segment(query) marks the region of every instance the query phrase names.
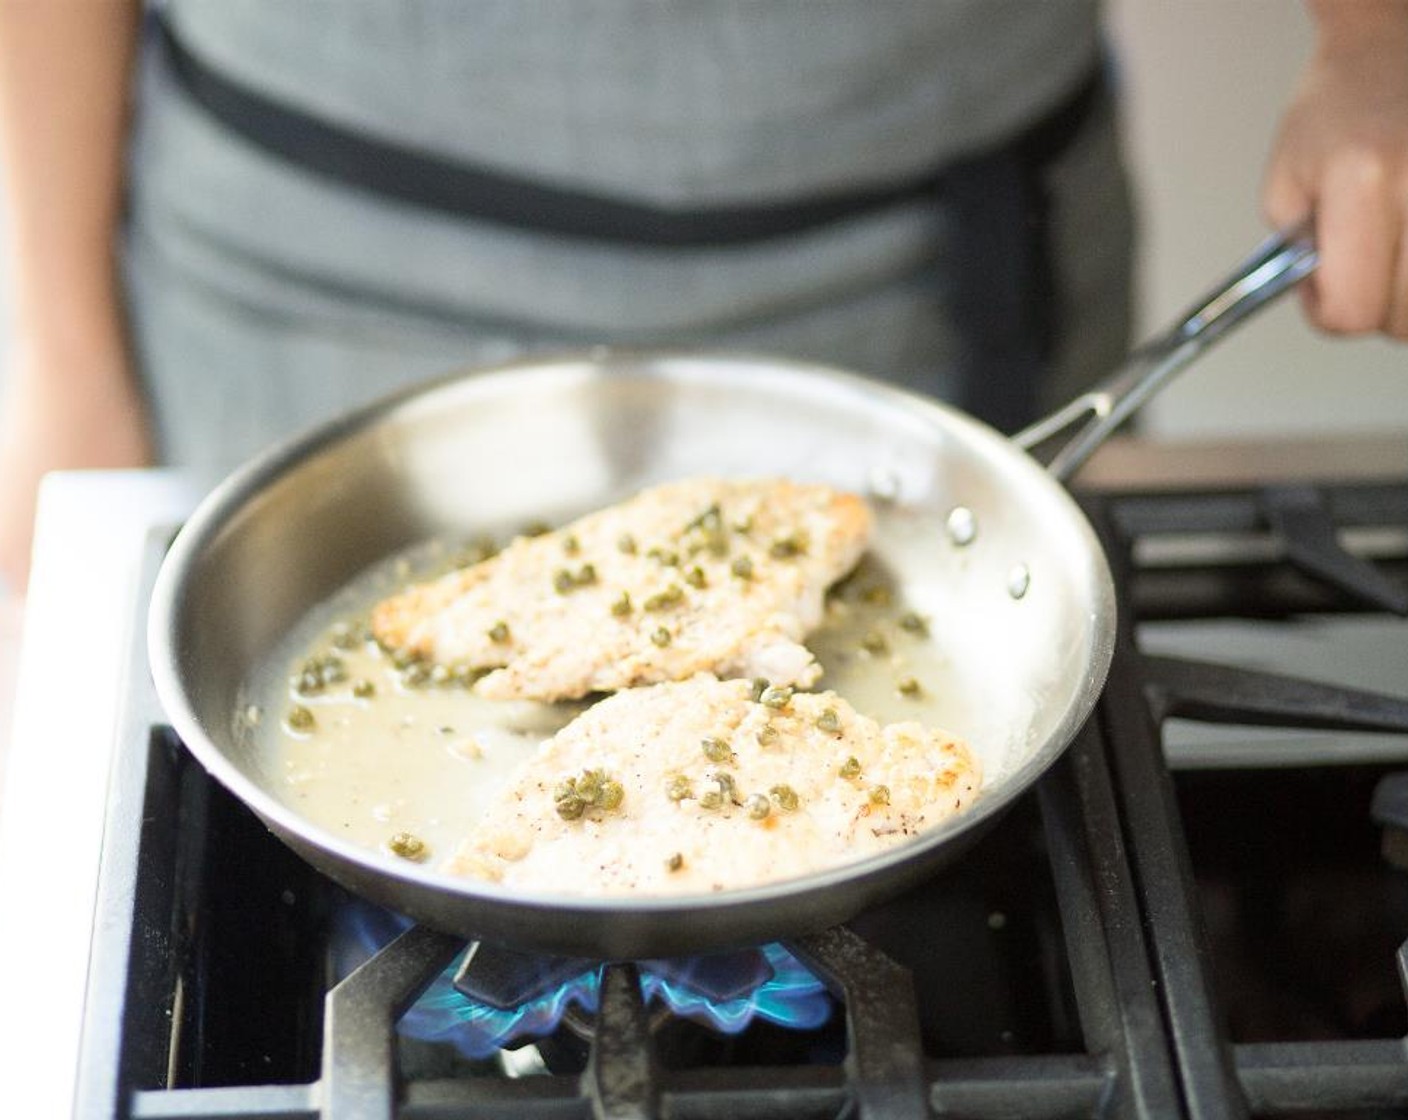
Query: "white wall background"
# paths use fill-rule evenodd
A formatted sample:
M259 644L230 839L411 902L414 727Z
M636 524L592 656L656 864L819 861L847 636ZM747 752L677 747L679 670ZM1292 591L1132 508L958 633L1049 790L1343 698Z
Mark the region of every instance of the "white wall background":
M1282 106L1287 101L1313 42L1313 28L1298 0L1107 0L1108 22L1119 57L1125 97L1125 122L1143 223L1142 283L1143 335L1169 321L1239 259L1264 235L1258 204L1259 182ZM1302 320L1293 295L1267 311L1185 373L1147 412L1146 433L1167 438L1319 433L1408 432L1408 347L1373 338L1333 339L1316 334Z

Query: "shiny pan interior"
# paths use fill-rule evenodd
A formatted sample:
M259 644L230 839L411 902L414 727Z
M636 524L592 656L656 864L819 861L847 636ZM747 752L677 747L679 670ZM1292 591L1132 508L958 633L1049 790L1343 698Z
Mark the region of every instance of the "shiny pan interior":
M661 957L757 943L828 927L920 880L963 849L1054 762L1090 713L1108 668L1115 628L1113 584L1094 533L1065 489L1014 443L951 408L837 370L771 358L601 351L518 363L448 377L351 414L250 462L215 490L182 528L160 572L150 616L149 645L157 688L170 721L198 760L305 859L352 891L436 928L544 952L609 959ZM957 506L972 512L976 534L935 532L917 554L878 558L901 577L936 579L951 610L943 620L957 671L984 695L969 726L952 726L1001 758L971 811L893 850L808 876L746 889L671 897L549 897L442 874L365 850L309 823L279 798L238 720L245 686L299 619L369 566L428 537L470 537L478 525L561 521L621 499L650 484L695 475L778 476L830 484L917 509L942 526Z

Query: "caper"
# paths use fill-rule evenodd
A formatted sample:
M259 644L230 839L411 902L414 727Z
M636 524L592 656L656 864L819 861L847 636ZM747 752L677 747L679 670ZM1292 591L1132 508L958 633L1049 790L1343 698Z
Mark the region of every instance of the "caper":
M682 853L676 852L670 856L666 862L667 869L671 872L676 872L682 868L684 861Z
M889 651L889 643L884 633L877 629L869 629L861 640L861 647L873 655L881 655Z
M564 553L570 556L576 556L580 551L580 542L576 536L570 534L563 538L562 545Z
M365 678L356 680L353 684L351 690L354 697L360 699L370 699L375 695L376 691L375 683Z
M728 554L729 544L723 525L722 514L716 503L711 506L686 526L686 533L698 533L699 537L690 547L691 556L701 550L706 550L712 555L720 558Z
M621 553L629 555L635 555L637 551L637 543L634 537L628 533L620 535L616 543L617 548Z
M898 622L902 629L918 637L926 637L930 634L927 620L916 612L910 611L902 615Z
M605 782L604 772L597 770L584 771L577 781L575 789L576 796L589 805L596 805L600 800Z
M678 802L693 796L692 782L684 775L677 774L672 777L666 786L666 796L670 801Z
M874 786L869 793L869 801L875 805L889 805L891 797L889 787L883 784Z
M680 559L675 551L656 546L648 550L647 557L655 560L663 567L677 567Z
M790 785L780 784L772 786L769 792L780 808L787 812L795 811L799 804L799 796Z
M775 559L792 559L806 552L808 543L805 533L799 532L776 538L769 547L769 555Z
M870 605L888 607L893 602L893 593L891 588L884 584L874 584L863 589L860 594L861 600Z
M344 622L336 624L332 629L331 642L335 648L345 651L351 650L366 640L366 635L362 628L349 623Z
M696 565L687 570L684 578L689 585L697 589L703 589L707 587L707 577L702 568Z
M305 696L317 695L323 691L323 682L321 676L314 668L303 668L292 680L293 689L298 695Z
M900 679L897 683L896 687L901 694L908 697L914 697L919 696L922 692L922 687L917 679L911 676Z
M593 564L587 563L582 566L573 578L576 586L581 587L594 585L598 579L598 574Z
M778 741L780 737L780 733L777 728L770 724L766 724L756 734L755 738L759 745L764 746L768 746Z
M323 685L339 684L347 678L347 671L345 663L338 657L330 655L320 662L318 671Z
M860 761L854 756L849 756L839 769L839 774L842 778L849 779L853 779L859 777L862 772L862 767Z
M624 798L624 787L601 769L589 769L574 777L569 777L559 782L552 791L556 810L564 820L575 820L580 818L588 807L597 807L608 811L619 808Z
M554 573L552 582L554 590L560 594L567 594L575 588L576 582L571 572L566 569L559 569Z
M286 719L287 726L293 731L306 732L313 730L316 726L316 720L311 710L303 705L294 705L289 709Z
M658 647L662 648L667 647L671 644L672 638L670 631L664 627L660 627L651 633L650 640Z
M453 664L450 669L451 682L458 687L466 688L471 687L487 672L464 662Z
M760 702L762 695L768 690L770 682L765 678L758 677L751 680L751 698L753 702Z
M588 807L595 805L600 795L600 786L583 779L573 789L571 796L581 801Z
M611 614L616 617L628 617L632 612L632 603L628 592L622 591L621 595L611 604Z
M678 584L671 584L665 589L650 596L644 601L643 606L645 610L654 612L671 608L682 602L685 594Z
M793 698L793 689L786 686L771 686L763 691L758 702L765 706L777 710L781 710L787 708Z
M401 681L406 687L415 688L422 687L431 682L431 667L423 662L415 662L407 667L401 676Z
M608 780L602 784L598 803L599 807L605 811L614 811L620 807L624 799L624 788L621 783L614 780Z
M580 797L570 796L556 801L555 806L556 811L563 820L571 821L581 818L586 808L586 804Z
M704 754L711 762L726 762L732 757L732 752L728 743L722 739L714 737L707 737L700 742Z
M839 716L834 708L826 707L817 718L815 722L816 727L826 733L835 733L841 731L841 726Z
M761 820L768 816L771 810L771 806L767 796L760 794L754 794L747 799L745 807L750 818L756 820Z
M752 559L745 554L734 558L730 565L730 571L734 577L744 580L752 580L754 573L754 567Z
M721 511L718 503L713 503L687 524L686 531L702 528L706 529L717 528L721 525Z
M704 791L698 799L700 807L707 810L715 810L720 808L723 802L723 796L722 791L716 787Z
M408 832L403 831L395 834L387 841L387 848L394 854L402 858L414 861L419 861L424 859L428 853L427 848L423 840Z
M486 535L465 543L460 548L453 559L453 566L457 568L471 567L493 557L498 551L497 543L490 537Z

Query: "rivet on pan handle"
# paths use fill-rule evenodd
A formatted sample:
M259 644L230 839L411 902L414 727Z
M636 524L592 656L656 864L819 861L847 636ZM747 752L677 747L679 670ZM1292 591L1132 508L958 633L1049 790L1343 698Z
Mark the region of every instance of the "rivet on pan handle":
M1015 435L1014 442L1034 455L1059 436L1067 437L1046 460L1047 470L1057 479L1066 482L1119 425L1149 400L1200 354L1254 312L1277 298L1313 271L1319 261L1310 218L1269 238L1212 292L1198 302L1168 330L1137 348L1116 371L1089 391Z

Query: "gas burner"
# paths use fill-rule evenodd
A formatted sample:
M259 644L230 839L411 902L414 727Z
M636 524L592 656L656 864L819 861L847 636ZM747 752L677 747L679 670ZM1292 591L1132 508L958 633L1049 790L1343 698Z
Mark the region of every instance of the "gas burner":
M401 1034L424 1041L447 1042L468 1058L479 1059L538 1040L565 1026L584 1042L593 1041L605 963L522 953L482 942L472 942L416 999L396 1023ZM682 959L636 962L642 998L649 1009L652 1033L676 1019L687 1019L725 1035L744 1032L756 1019L789 1029L808 1031L823 1027L834 1009L824 985L783 946L774 944L752 949ZM330 934L338 976L343 978L411 928L412 921L350 897L336 909Z

